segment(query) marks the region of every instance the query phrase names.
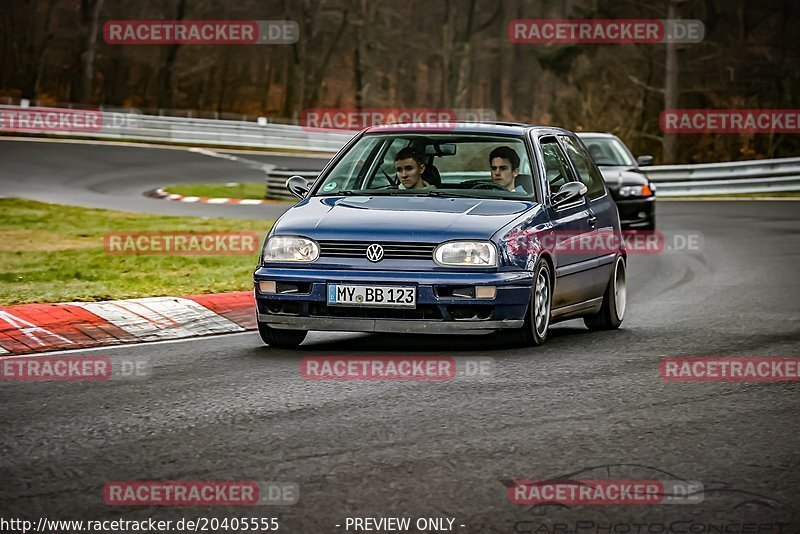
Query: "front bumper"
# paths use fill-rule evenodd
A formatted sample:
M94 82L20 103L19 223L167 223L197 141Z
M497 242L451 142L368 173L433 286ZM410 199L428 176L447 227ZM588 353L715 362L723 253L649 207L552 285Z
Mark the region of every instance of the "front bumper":
M274 328L283 329L362 332L449 334L522 327L531 294L532 278L530 273L523 271L501 272L409 272L260 267L254 274L258 320ZM349 284L414 286L417 290L416 308L393 308L329 306L327 302L327 283ZM473 286L496 286L495 299L483 299L447 296L452 289ZM279 286L294 292L282 293L261 293L257 284L261 281L276 281Z
M654 227L655 223L655 196L650 197L627 199L615 199L623 229L633 229L643 227L645 228Z

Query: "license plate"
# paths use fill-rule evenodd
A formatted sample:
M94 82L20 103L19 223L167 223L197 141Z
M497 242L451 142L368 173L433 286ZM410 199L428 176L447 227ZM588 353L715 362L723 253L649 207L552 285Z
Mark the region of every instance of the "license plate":
M328 305L375 307L393 307L416 308L416 288L407 286L375 286L328 284Z

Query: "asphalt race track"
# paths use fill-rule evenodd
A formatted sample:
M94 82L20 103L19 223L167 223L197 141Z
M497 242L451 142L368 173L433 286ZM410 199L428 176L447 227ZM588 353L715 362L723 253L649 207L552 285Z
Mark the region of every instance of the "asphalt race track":
M322 169L327 158L232 153L224 150L205 150L196 153L185 148L66 143L0 139L0 196L15 197L89 207L172 215L190 215L237 218L276 219L290 204L270 204L251 206L225 205L199 205L145 197L142 193L165 185L189 183L264 182L263 164L293 169Z
M533 350L507 347L495 336L432 337L313 333L298 351L269 350L251 333L91 351L118 361L147 361L151 375L134 381L0 383L0 512L5 516L58 519L171 519L209 517L278 517L281 532L345 532L346 517L450 517L456 532L618 533L677 532L800 532L800 383L673 383L659 377L660 360L670 356L797 356L800 352L800 227L796 202L663 202L658 205L660 230L666 235L701 234L702 249L630 257L628 308L621 330L592 334L576 321L555 325L547 345ZM115 202L144 186L220 175L247 179L247 168L235 172L228 162L174 150L72 147L53 150L1 141L3 194L81 203ZM510 503L503 480L574 478L682 479L702 482L705 496L701 503L652 506L527 506ZM192 508L107 506L103 501L103 484L117 480L247 480L296 482L300 488L300 502L289 506ZM488 376L429 382L304 380L299 371L304 356L387 355L492 357L494 371ZM739 530L708 530L709 525L738 525ZM176 203L161 202L172 213L181 213ZM761 524L761 530L741 530L749 523ZM130 168L111 170L121 161L130 162ZM143 178L158 168L166 169L157 177ZM135 177L143 183L125 185Z

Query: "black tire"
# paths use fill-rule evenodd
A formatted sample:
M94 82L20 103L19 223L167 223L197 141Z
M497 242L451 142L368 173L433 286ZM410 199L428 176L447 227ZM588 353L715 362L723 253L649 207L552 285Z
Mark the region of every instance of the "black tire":
M298 347L302 343L306 337L308 332L304 330L287 330L271 328L266 323L258 322L258 330L261 338L264 343L273 348L285 348L290 349Z
M541 346L546 340L548 335L550 323L550 316L552 308L552 279L549 265L546 260L540 257L534 270L534 282L531 293L531 298L526 312L525 321L522 327L513 331L512 338L515 344L527 346Z
M584 323L591 330L610 330L619 328L624 318L625 309L627 304L626 281L626 261L624 257L619 255L616 259L610 279L603 297L602 305L598 313L584 317Z

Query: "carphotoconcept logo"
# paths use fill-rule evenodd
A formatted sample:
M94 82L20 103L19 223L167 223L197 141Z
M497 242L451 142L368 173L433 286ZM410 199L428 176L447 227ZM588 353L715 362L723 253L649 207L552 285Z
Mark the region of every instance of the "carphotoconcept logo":
M756 109L670 109L663 111L660 115L660 129L665 133L691 134L706 133L800 133L800 110Z
M683 357L671 357L662 359L660 366L660 375L664 381L683 382L777 382L800 381L800 357Z
M293 20L229 20L225 21L155 20L112 20L104 24L103 32L105 43L113 45L162 45L166 44L211 45L291 44L296 43L299 39L299 25Z
M675 19L515 19L508 24L508 37L511 42L518 43L541 44L566 43L579 44L613 44L632 43L636 44L675 43L696 43L704 40L705 28L702 21L694 19L679 20Z
M104 236L104 246L107 253L111 255L245 255L258 253L259 235L254 232L203 233L147 232L110 232Z

